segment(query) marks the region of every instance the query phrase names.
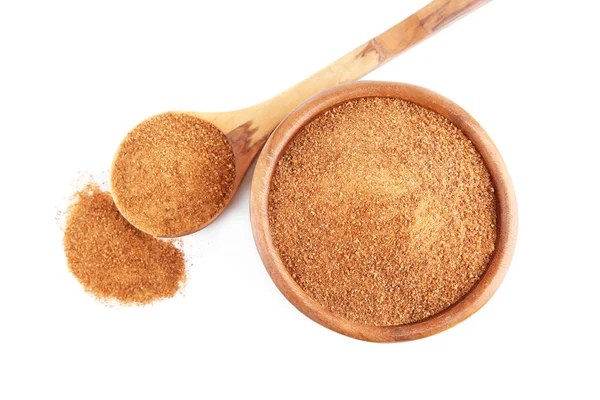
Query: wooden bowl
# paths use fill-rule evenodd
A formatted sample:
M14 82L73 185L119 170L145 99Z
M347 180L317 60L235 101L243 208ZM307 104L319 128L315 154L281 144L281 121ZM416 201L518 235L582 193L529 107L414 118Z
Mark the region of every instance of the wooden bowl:
M299 106L281 122L267 142L258 159L251 187L251 219L254 237L258 250L267 270L277 287L292 304L311 319L337 332L358 339L377 342L391 342L418 339L443 331L464 320L481 308L497 290L507 271L514 251L517 233L517 209L515 195L509 174L499 152L484 130L467 112L451 101L432 91L416 86L400 83L362 81L339 86L316 95ZM481 155L491 177L495 190L497 205L497 234L496 247L486 271L478 283L459 301L447 309L426 319L409 324L396 326L369 326L353 322L332 314L310 298L292 278L272 242L268 214L268 202L270 186L275 169L289 142L304 126L326 110L346 101L363 97L389 97L407 100L445 116L467 135Z

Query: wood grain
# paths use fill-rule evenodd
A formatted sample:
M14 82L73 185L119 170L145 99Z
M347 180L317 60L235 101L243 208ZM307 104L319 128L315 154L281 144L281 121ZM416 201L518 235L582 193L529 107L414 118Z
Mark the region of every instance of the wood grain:
M408 84L378 82L359 82L344 85L328 90L312 98L297 108L280 124L266 144L257 162L251 189L251 218L254 237L259 253L272 280L288 300L302 312L315 321L335 331L358 339L380 342L390 342L416 339L428 336L452 327L477 311L486 303L498 288L508 269L515 247L517 232L517 204L511 180L501 155L485 131L467 112L451 101L432 91ZM268 215L268 202L270 186L274 171L289 142L304 125L326 110L346 101L363 97L391 97L407 100L443 115L456 125L471 141L481 155L490 175L495 189L497 204L497 233L496 248L485 272L481 279L462 300L442 312L427 319L407 325L380 327L362 325L337 317L312 300L296 283L281 260L271 238Z

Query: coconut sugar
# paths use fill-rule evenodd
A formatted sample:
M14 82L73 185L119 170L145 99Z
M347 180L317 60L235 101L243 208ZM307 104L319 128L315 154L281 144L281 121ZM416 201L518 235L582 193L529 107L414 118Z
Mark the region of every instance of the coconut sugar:
M225 205L232 193L235 174L233 152L224 134L212 124L189 114L170 112L152 117L142 122L125 138L116 155L111 172L111 187L116 204L125 218L139 229L154 236L173 237L191 233L208 223Z
M96 184L91 184L75 195L76 202L69 208L63 241L69 269L85 289L100 300L125 304L146 304L160 299L174 296L185 282L185 262L183 253L171 242L155 238L136 229L122 217L108 192L103 192Z
M407 324L433 316L460 300L482 277L494 251L496 238L496 209L494 188L482 158L468 138L454 125L441 115L410 102L389 98L363 98L346 102L327 111L302 128L290 142L274 173L269 196L269 222L273 243L293 279L317 303L337 316L365 325L388 326Z

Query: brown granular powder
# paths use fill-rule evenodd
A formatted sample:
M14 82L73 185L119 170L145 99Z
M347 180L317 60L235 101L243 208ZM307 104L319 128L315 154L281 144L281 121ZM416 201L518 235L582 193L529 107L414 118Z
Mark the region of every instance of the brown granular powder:
M188 114L169 112L152 117L139 124L124 140L115 157L111 173L111 188L117 206L126 219L140 230L153 235L166 237L179 236L193 232L213 218L224 206L232 191L235 175L234 160L232 150L224 134L212 124Z
M115 300L123 304L146 304L162 298L174 296L185 282L185 262L183 253L171 242L155 238L136 229L123 218L116 207L109 193L101 191L97 185L91 184L75 195L76 201L69 209L63 242L69 269L86 290L102 300Z
M291 140L274 173L269 197L269 220L273 242L283 262L296 282L315 301L329 311L348 320L369 325L386 326L406 324L427 318L451 306L467 293L482 276L494 250L496 237L496 215L494 189L483 160L472 144L456 126L440 115L410 102L388 98L362 98L339 105L319 116L307 125Z

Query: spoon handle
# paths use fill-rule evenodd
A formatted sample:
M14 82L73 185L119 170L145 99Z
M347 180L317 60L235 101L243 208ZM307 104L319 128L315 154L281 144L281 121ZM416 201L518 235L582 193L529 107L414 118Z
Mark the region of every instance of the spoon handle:
M230 138L244 158L249 158L247 165L253 159L277 124L298 105L313 95L336 85L356 80L386 63L408 49L491 0L435 0L396 25L362 45L310 77L276 96L264 102L244 110L236 115L235 125L240 127L230 133Z

